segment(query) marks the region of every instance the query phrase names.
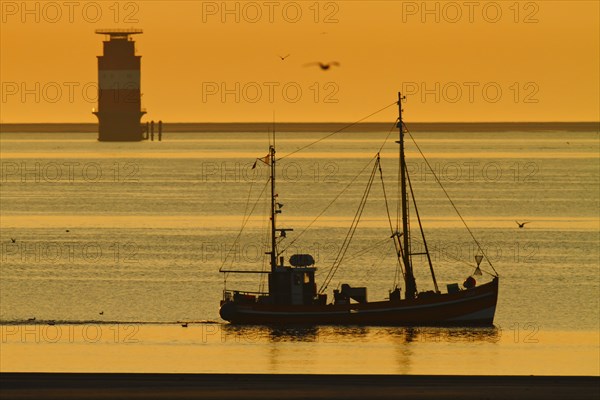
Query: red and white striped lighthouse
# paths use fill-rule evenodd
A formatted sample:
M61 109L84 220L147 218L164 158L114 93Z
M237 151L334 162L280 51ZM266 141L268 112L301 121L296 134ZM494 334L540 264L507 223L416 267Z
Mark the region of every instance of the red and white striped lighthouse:
M98 108L93 113L98 117L99 125L98 141L139 141L143 139L143 129L139 119L146 113L141 107L140 76L141 56L135 55L135 43L129 35L141 34L143 30L135 29L102 29L96 30L97 34L109 35L109 40L104 41L103 55L98 57Z

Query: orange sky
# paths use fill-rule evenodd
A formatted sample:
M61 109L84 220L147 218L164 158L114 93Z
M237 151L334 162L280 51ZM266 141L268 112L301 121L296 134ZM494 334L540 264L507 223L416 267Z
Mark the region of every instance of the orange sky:
M93 33L96 28L142 28L145 34L136 36L138 54L142 54L142 101L150 119L172 122L223 122L270 121L275 111L277 121L354 121L394 101L398 89L408 94L406 121L599 121L599 9L598 1L479 2L365 1L259 1L253 2L173 1L121 1L73 2L41 2L1 1L2 16L0 40L1 122L97 122L91 111L96 105L97 60L102 50L102 37ZM342 64L327 71L304 64L316 61L338 61ZM372 119L379 122L394 119L397 111L392 108ZM284 62L277 57L290 54ZM222 96L225 87L230 93Z

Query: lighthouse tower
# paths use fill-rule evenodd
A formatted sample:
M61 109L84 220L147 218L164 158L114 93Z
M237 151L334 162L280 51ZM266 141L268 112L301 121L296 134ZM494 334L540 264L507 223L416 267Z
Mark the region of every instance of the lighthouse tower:
M102 29L95 32L99 34L108 35L108 39L103 42L103 55L98 57L98 107L93 113L98 117L99 125L98 141L139 141L143 139L143 131L140 119L146 112L141 107L140 74L141 56L135 55L135 43L130 36L136 34L141 34L143 30L135 29Z

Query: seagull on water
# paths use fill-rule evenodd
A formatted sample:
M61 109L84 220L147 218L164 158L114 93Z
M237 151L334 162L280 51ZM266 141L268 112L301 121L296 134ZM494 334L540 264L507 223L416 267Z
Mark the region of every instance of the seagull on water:
M10 238L12 243L16 243L16 239L14 238Z

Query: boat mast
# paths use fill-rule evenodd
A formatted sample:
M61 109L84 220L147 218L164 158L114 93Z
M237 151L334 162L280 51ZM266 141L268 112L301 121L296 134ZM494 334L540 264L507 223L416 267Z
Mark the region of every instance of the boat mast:
M409 212L408 206L408 198L406 178L406 168L404 142L404 129L402 117L402 101L404 98L398 91L398 98L399 120L398 124L399 132L399 150L401 197L402 226L403 244L403 250L402 255L405 268L405 295L406 299L414 299L416 296L416 284L411 261L410 248Z
M269 148L270 173L271 187L271 213L270 217L271 221L271 246L270 257L271 271L275 271L276 267L277 260L276 243L276 231L277 233L275 215L276 217L276 204L275 181L275 151L274 134L273 137L273 144Z

